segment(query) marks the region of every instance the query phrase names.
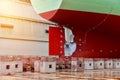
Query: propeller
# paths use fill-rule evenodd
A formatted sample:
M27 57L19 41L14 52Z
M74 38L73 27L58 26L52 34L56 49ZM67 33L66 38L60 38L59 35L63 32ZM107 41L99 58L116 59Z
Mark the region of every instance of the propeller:
M70 36L70 42L66 42L64 46L65 54L65 56L70 56L75 52L76 48L76 43L72 41L74 41L74 35L72 33Z

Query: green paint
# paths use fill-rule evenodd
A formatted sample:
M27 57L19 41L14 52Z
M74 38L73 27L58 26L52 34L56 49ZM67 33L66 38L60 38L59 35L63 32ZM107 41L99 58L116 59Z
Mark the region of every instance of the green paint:
M62 0L31 0L31 2L34 8L37 13L41 13L53 10L59 9L59 8L61 4Z
M53 10L60 9L70 10L81 11L91 12L100 13L109 14L120 15L120 0L31 0L32 4L37 12L37 13L41 13Z

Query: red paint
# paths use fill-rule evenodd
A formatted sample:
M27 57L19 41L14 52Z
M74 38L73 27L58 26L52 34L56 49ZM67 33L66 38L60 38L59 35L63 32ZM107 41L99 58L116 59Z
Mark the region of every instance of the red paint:
M39 14L43 17L47 19L52 21L57 22L62 25L62 24L71 29L73 32L75 36L75 42L77 42L77 49L73 56L78 57L96 58L111 58L109 57L115 58L119 58L120 56L120 21L120 16L113 15L109 14L101 14L88 12L64 10L55 10L50 12Z
M64 55L64 48L65 38L64 29L61 27L51 27L50 25L49 32L49 55L58 55L56 56L60 55L60 56Z

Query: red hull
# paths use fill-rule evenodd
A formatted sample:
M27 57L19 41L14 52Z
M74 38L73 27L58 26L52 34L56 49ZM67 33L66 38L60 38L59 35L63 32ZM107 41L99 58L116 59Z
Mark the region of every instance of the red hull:
M60 23L58 24L67 25L65 26L71 28L72 31L75 36L75 41L77 44L77 49L73 56L89 58L119 58L120 56L120 21L120 16L118 16L107 14L102 14L86 12L75 11L63 10L54 10L56 11L52 11L45 13L39 14L43 17L49 20L56 22Z

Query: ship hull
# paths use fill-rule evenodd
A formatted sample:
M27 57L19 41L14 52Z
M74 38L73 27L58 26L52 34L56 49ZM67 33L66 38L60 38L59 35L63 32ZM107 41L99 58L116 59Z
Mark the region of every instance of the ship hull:
M96 13L75 11L65 10L55 10L45 13L40 14L38 15L45 17L43 18L49 19L52 21L57 22L61 24L67 25L65 26L69 28L70 28L75 36L75 41L77 44L77 49L73 55L73 56L77 57L94 58L116 58L120 56L120 37L120 30L119 25L120 27L119 20L120 22L120 17L115 15L101 14ZM50 19L50 13L51 15L55 13L57 12L59 13L55 15L54 18L52 18ZM70 24L67 24L68 23Z
M120 56L120 36L120 19L119 12L117 13L115 13L114 8L112 11L112 7L106 9L108 10L103 10L103 12L96 11L93 10L93 11L89 9L89 11L82 10L64 9L63 10L63 6L62 5L62 9L57 9L38 13L39 15L48 20L59 23L60 25L64 25L72 30L73 34L75 35L75 39L74 40L77 44L77 48L73 55L71 55L76 57L93 58L119 58ZM66 0L62 0L64 1ZM104 6L103 8L105 8Z

